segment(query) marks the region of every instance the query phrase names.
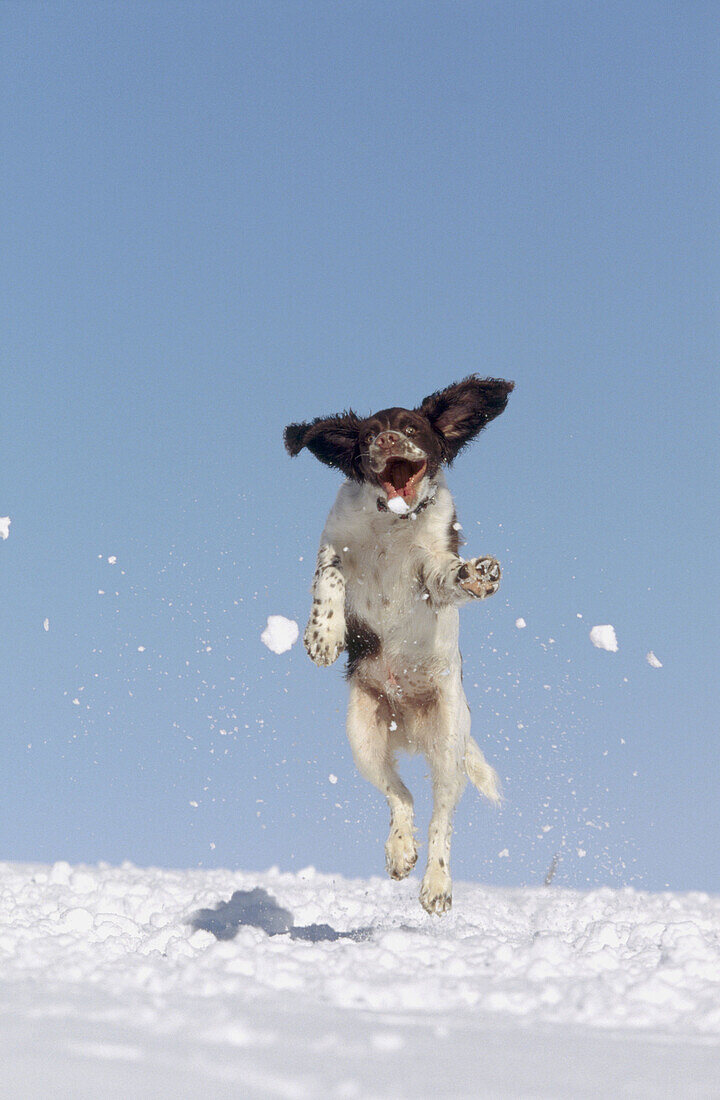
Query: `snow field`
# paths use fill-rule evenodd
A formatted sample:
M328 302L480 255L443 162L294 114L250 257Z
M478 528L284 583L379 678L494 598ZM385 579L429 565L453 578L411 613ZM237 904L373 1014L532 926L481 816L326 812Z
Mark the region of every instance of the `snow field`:
M0 1056L15 1097L54 1096L112 1096L191 1096L204 1087L212 1096L361 1097L512 1095L563 1096L605 1095L613 1073L618 1073L615 1095L668 1096L684 1081L686 1095L713 1096L720 1043L720 900L700 893L657 895L605 888L585 893L550 888L502 889L455 883L455 908L448 918L430 918L418 905L416 879L397 884L384 879L349 880L308 870L296 874L82 867L0 864ZM229 903L235 892L258 889L289 914L294 934L270 935ZM237 916L221 939L210 930L215 912ZM478 1091L476 1074L482 1074L488 1089ZM576 1053L567 1055L569 1034Z

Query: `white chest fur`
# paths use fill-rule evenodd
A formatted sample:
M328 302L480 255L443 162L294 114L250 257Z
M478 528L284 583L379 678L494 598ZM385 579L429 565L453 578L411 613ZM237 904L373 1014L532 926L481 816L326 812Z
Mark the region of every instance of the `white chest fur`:
M377 494L369 486L347 483L342 487L326 525L322 542L332 547L339 561L345 584L345 617L359 619L378 637L381 648L380 667L366 670L384 678L388 675L401 679L410 671L440 674L457 664L458 613L456 607L436 606L423 581L423 563L429 556L448 555L449 532L454 518L453 502L444 480L439 478L432 502L414 516L400 517L377 509Z

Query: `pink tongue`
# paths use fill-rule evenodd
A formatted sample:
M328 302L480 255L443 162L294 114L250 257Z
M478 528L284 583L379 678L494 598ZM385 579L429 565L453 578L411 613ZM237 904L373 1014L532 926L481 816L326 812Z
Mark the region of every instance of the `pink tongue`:
M387 494L389 499L400 497L405 498L409 491L409 484L411 480L411 468L403 464L393 465L390 470L390 480L385 483Z
M390 482L386 482L384 485L389 500L397 498L405 499L411 495L411 486L407 484L398 489Z

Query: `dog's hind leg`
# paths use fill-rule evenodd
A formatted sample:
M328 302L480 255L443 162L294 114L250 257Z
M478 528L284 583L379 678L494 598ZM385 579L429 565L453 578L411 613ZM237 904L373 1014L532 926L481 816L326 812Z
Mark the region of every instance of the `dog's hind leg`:
M388 716L376 697L356 682L351 685L347 721L347 734L359 773L384 794L390 807L390 832L385 846L386 870L393 879L401 879L407 876L417 862L417 848L414 833L412 796L397 773L389 737Z
M437 705L426 753L431 770L433 791L433 811L429 827L428 860L420 891L420 902L428 913L442 915L452 907L452 884L449 865L453 815L467 782L464 766L464 742L469 730L469 718L462 714L458 723L457 708L445 700Z

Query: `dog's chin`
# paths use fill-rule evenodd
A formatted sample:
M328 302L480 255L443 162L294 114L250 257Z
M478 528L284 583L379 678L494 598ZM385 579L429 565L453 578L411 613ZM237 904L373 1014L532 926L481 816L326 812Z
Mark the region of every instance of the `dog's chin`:
M406 458L393 457L389 459L382 470L376 473L377 482L384 493L388 502L400 498L410 508L418 502L428 470L427 461L423 459L413 460Z

